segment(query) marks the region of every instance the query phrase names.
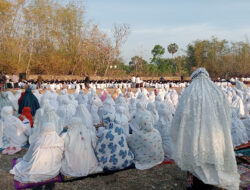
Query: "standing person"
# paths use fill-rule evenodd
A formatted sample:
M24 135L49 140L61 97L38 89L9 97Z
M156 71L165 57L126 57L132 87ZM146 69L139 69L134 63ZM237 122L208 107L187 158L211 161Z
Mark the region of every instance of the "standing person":
M141 81L139 76L136 76L136 88L140 88L140 85Z
M13 73L11 79L14 84L14 87L12 88L18 88L19 77Z
M89 89L90 87L90 78L88 74L87 74L85 78L84 84L85 82L85 88Z
M135 88L136 82L136 78L133 74L131 80L132 84L132 88Z
M171 141L171 151L172 157L180 168L191 173L194 180L194 183L189 186L190 189L208 189L212 188L211 185L216 186L230 190L235 190L239 189L239 175L237 171L237 167L232 143L231 132L232 117L230 104L221 89L214 83L211 80L208 73L205 68L198 68L191 76L191 84L185 91L181 97L174 117L170 131ZM198 187L196 182L199 182Z

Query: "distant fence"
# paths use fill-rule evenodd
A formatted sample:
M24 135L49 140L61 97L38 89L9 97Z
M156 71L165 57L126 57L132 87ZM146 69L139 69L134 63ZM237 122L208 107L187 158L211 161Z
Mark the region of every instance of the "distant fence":
M41 76L43 80L84 80L85 78L84 76L72 75L30 75L26 77L28 78L26 79L31 80L37 80L38 76ZM132 77L128 76L122 77L124 76L116 77L108 77L94 76L90 76L90 79L93 80L130 80L131 78ZM165 77L163 76L165 80L178 81L182 78L180 77ZM159 77L141 77L140 76L141 80L158 80L161 78ZM190 77L184 77L184 80L190 80Z

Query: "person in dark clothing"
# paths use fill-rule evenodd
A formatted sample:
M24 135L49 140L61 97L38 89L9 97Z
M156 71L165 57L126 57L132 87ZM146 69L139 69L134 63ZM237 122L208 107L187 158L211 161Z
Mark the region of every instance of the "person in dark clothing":
M89 87L90 81L90 77L87 75L85 78L85 82L84 80L85 86L88 90L90 86Z
M27 88L25 92L19 100L19 106L18 113L21 114L24 107L30 107L32 116L34 116L36 112L36 110L40 108L39 102L38 101L35 95L34 96L30 88Z

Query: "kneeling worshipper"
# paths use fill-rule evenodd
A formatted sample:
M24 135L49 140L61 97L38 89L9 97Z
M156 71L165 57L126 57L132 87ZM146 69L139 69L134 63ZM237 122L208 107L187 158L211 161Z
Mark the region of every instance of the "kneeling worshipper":
M173 119L170 131L171 141L171 155L175 162L182 170L190 172L188 175L189 177L189 183L188 188L193 189L201 189L210 188L211 185L230 190L238 190L240 181L236 163L235 155L233 147L231 133L232 117L231 108L227 98L224 93L210 78L208 73L205 68L198 68L191 76L191 84L184 92L179 101L177 109ZM194 178L193 185L190 179Z
M18 113L21 114L24 107L30 107L32 116L35 116L36 110L40 108L40 106L38 100L35 95L34 96L30 88L27 88L25 92L21 98L19 100L19 106Z
M33 119L31 114L31 110L30 107L24 107L22 111L22 114L18 117L23 123L24 124L28 126L29 127L33 128Z
M83 124L81 119L76 117L73 117L68 126L68 128L67 133L63 133L62 137L64 140L65 148L64 157L62 161L62 164L61 173L66 176L78 177L85 176L92 173L97 172L98 165L98 161L95 154L94 149L96 145L97 138L95 134L88 130L86 126Z
M168 110L167 106L163 103L161 103L159 107L159 119L157 123L156 122L155 127L160 133L162 138L162 142L164 153L165 160L167 160L171 158L171 146L170 131L172 115L170 111Z
M8 94L5 92L1 92L0 101L0 113L1 111L3 108L3 107L8 106L9 106L13 107L14 110L14 106L13 104L8 97Z
M1 114L1 118L3 131L2 140L2 147L0 147L4 149L1 154L7 154L11 155L16 153L20 151L22 146L26 145L28 140L28 136L30 135L31 129L32 128L28 127L21 122L17 117L13 116L13 108L9 106L7 106L2 109Z
M59 173L61 166L64 148L64 142L62 138L58 136L55 130L55 125L51 123L45 123L41 130L40 138L32 143L23 158L19 159L18 162L10 172L10 173L14 175L14 179L22 183L37 182L42 182L56 177Z
M161 136L158 130L154 129L153 124L153 118L151 114L147 111L145 111L145 112L138 115L137 114L135 119L136 119L138 127L138 130L134 130L131 135L130 134L127 138L128 145L131 150L134 154L135 158L134 160L135 164L135 167L140 170L150 169L151 168L157 165L162 163L164 159L164 152L162 146L162 141Z
M48 122L53 123L55 127L55 130L59 136L62 131L63 131L63 127L66 127L64 126L63 126L60 118L56 113L54 109L55 108L50 105L46 105L48 106L45 106L43 115L40 119L39 125L35 126L34 130L32 130L32 133L29 139L29 142L30 144L36 141L40 138L40 134L42 130L43 124Z
M232 126L231 131L233 146L235 147L244 144L248 143L248 137L245 125L239 117L240 117L237 113L237 112L236 108L232 108Z
M76 113L74 117L79 117L82 121L84 128L86 127L88 130L93 131L91 132L95 134L96 132L96 130L93 124L92 117L87 108L84 104L79 104L76 110Z
M104 127L106 128L103 132L99 139L98 139L96 148L95 149L96 155L99 161L99 163L104 170L105 171L114 171L124 169L132 166L134 157L133 153L129 150L126 139L125 135L122 130L116 122L114 113L106 113L103 117Z

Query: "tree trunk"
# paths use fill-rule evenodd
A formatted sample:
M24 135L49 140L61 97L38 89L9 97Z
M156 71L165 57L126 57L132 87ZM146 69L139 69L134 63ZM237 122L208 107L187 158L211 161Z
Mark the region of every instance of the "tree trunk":
M29 73L29 70L32 57L33 49L34 34L34 29L32 25L32 32L31 47L29 57L29 58L26 70L26 75L30 74Z

